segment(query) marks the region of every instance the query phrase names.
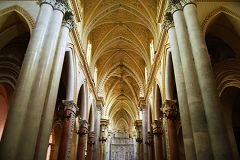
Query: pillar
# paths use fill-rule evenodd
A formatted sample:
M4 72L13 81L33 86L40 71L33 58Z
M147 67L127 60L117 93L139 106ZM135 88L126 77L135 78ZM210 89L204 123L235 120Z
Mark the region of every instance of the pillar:
M197 9L196 5L195 0L181 0L181 1L189 35L194 60L197 72L199 82L205 108L205 111L208 127L211 143L213 154L215 159L222 160L232 159L232 156L230 144L228 137L226 128L224 124L223 117L219 106L221 105L217 90L215 78L212 68L210 58L201 26L200 26L197 13Z
M82 120L79 116L79 128L77 134L78 132L78 140L77 155L77 160L85 160L85 155L86 147L88 131L88 122L86 120Z
M135 127L137 134L136 140L137 144L137 155L136 157L138 157L135 159L139 160L143 160L143 146L142 131L142 121L140 120L136 120L135 123Z
M73 13L69 11L65 14L63 24L62 22L61 34L58 40L58 43L55 58L56 56L54 63L51 75L51 79L50 83L48 87L48 95L46 99L42 117L41 122L40 130L38 136L37 149L36 147L35 154L35 159L45 159L46 156L49 143L49 138L51 133L54 115L55 110L56 102L61 74L59 74L62 70L66 47L69 33L69 30L74 26Z
M109 130L108 132L107 144L106 151L106 160L110 160L111 156L111 144L112 138L112 134Z
M31 93L32 86L34 81L34 77L35 77L37 73L38 63L40 57L40 53L43 46L44 39L45 39L48 27L51 17L53 11L53 7L56 1L53 0L43 0L40 5L40 10L37 17L36 24L30 39L21 69L21 70L13 97L10 105L7 119L1 140L0 147L0 159L6 159L11 160L16 158L18 150L17 148L19 142L22 138L20 133L23 128L23 124L26 114L28 107L28 103ZM28 76L31 75L31 77Z
M207 121L206 119L202 97L198 80L196 70L192 53L191 45L189 39L187 28L183 13L182 8L180 4L175 2L170 4L172 8L171 11L173 15L173 20L175 25L177 40L179 46L180 56L181 57L183 73L185 81L188 102L190 116L191 122L194 141L197 159L213 159L212 151L210 141L208 130Z
M164 23L164 27L168 32L170 45L171 47L171 53L175 79L178 100L181 123L183 135L184 148L186 160L197 160L194 144L191 122L189 114L189 110L188 105L186 89L183 73L182 67L182 63L180 57L179 49L177 40L175 28L172 20L166 17L170 16L166 14L165 16Z
M88 135L88 141L87 144L88 142L87 151L87 160L93 160L93 149L95 142L95 134L92 130L92 132L89 132Z
M95 133L95 141L94 150L93 159L96 160L100 159L100 148L99 150L100 146L99 144L100 136L100 119L101 115L102 107L103 106L101 101L97 101L96 104L96 112L95 125L94 129Z
M177 160L179 158L178 155L178 150L177 133L176 128L174 123L175 117L176 119L177 113L176 106L173 104L177 103L173 100L166 100L164 104L163 111L163 116L166 121L166 125L167 131L168 134L166 135L168 139L168 144L167 144L169 148L169 155L168 155L170 160Z
M162 140L163 130L162 125L162 121L159 117L159 120L155 120L153 123L153 133L154 149L154 156L155 160L163 160L163 147Z
M140 103L140 108L142 112L142 130L143 146L143 160L147 160L148 156L148 151L146 143L147 139L147 130L148 132L147 126L148 116L147 112L148 112L146 103L143 101L141 102Z
M70 157L71 145L73 135L75 119L75 116L78 109L77 105L72 101L67 100L63 100L63 104L65 105L64 112L64 117L63 115L64 120L63 125L63 132L60 146L59 153L59 160L69 160Z
M100 147L101 153L100 151L101 155L101 160L105 160L106 158L106 146L107 136L108 122L109 124L108 120L104 119L101 119L100 124L100 129L101 127L100 132L101 130L100 136L100 140L99 138L100 142Z
M148 153L148 160L154 160L154 154L153 149L154 145L153 140L153 136L151 132L148 132L147 134L147 138L145 144L146 142Z

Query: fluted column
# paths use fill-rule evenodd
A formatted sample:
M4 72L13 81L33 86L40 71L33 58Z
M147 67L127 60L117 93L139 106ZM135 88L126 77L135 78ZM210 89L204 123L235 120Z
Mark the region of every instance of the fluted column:
M168 136L169 154L169 159L171 160L175 160L179 159L178 154L178 150L177 133L176 128L174 122L175 119L177 115L177 109L176 111L175 101L171 100L166 100L164 104L163 111L163 116L166 120L166 125L167 123L166 129L167 127L167 133L169 133L165 136Z
M199 23L196 4L194 0L183 0L181 1L183 8L184 6L183 10L186 21L187 26L190 40L192 48L193 56L197 72L199 82L205 108L205 112L207 120L208 127L214 158L219 160L223 160L232 159L232 156L230 144L228 137L226 128L224 123L222 114L219 106L221 105L217 90L215 77L212 69L210 57L208 51L202 29Z
M44 159L46 156L49 143L49 138L51 133L53 120L55 109L56 102L58 91L61 74L63 63L65 55L65 51L67 43L69 32L69 31L74 25L73 17L73 13L69 11L68 10L65 14L63 24L62 22L61 34L58 40L58 43L55 58L50 80L51 79L50 83L48 87L48 95L46 98L45 104L42 117L41 122L40 130L38 136L38 143L37 147L35 151L35 159Z
M154 154L155 160L163 160L163 154L162 139L163 130L162 125L162 121L160 118L159 120L155 120L153 124L153 132L154 148Z
M85 153L87 140L88 130L88 122L85 120L81 120L83 119L79 118L79 128L77 134L78 132L78 140L77 155L77 160L84 160L85 158Z
M145 102L143 101L141 102L140 103L140 107L142 114L142 130L143 146L143 160L147 160L148 156L148 151L146 143L147 139L147 130L148 132L147 125L148 118L147 111L147 106Z
M77 105L72 101L64 100L63 101L64 106L65 104L64 115L63 133L60 146L58 159L61 160L69 160L70 157L71 145L73 135L75 119L75 116L78 109Z
M104 119L101 119L100 124L100 129L101 127L100 132L101 130L100 136L100 140L99 138L100 142L100 147L101 153L100 151L101 155L101 160L105 160L106 158L106 146L107 136L108 122L109 124L108 120Z
M142 121L140 120L136 120L135 125L135 127L137 134L136 140L137 144L137 160L143 160L143 146L142 131Z
M100 120L102 108L103 104L102 106L102 102L98 101L96 103L96 114L95 125L94 129L95 133L95 143L94 148L93 159L96 160L100 159L100 148L99 144L100 134Z
M87 144L88 142L87 153L87 160L93 160L93 149L95 142L95 133L92 131L88 133L88 140Z
M196 155L194 143L192 130L190 118L189 114L189 110L188 106L186 88L183 73L178 44L176 36L175 28L173 23L173 19L167 17L172 15L165 15L164 24L164 28L168 31L170 46L171 44L171 53L174 71L175 79L176 86L178 99L180 116L181 118L181 123L183 135L184 148L186 160L196 160Z
M212 151L210 141L208 130L207 121L206 119L202 97L198 80L196 70L192 53L191 45L189 39L187 28L182 9L180 3L171 3L172 7L173 21L174 21L179 48L183 71L186 87L187 96L192 127L192 129L197 159L213 159Z
M26 53L25 55L16 87L9 109L7 120L5 126L1 140L0 147L0 159L7 159L9 160L16 159L18 149L17 149L20 139L22 139L21 134L20 134L23 128L23 124L26 114L28 107L28 103L31 93L32 86L37 72L38 63L44 40L45 39L48 26L53 10L53 6L55 2L54 0L43 0L40 5L40 10L37 18L35 27L31 36ZM31 75L31 77L28 76Z

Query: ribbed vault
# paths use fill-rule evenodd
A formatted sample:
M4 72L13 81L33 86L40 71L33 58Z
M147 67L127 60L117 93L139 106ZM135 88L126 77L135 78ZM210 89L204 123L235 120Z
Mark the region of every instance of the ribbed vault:
M97 69L97 80L96 84L98 96L104 98L103 118L109 119L111 125L114 130L126 130L130 131L134 124L134 120L139 119L139 112L137 106L140 97L144 96L145 92L145 68L149 69L151 65L150 47L150 43L155 42L157 35L157 26L155 21L157 6L157 0L150 0L146 1L138 0L85 0L84 7L84 33L83 37L85 47L90 41L91 45L91 62L89 64L93 74L96 67Z

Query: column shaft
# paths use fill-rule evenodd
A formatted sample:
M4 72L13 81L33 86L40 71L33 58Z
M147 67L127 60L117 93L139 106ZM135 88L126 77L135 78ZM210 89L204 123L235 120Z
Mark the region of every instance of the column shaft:
M170 44L171 45L172 57L174 72L176 85L178 100L180 116L181 117L181 121L183 136L184 147L186 160L195 160L196 158L196 154L195 150L193 137L192 130L191 123L189 114L189 110L188 106L186 88L182 69L182 65L177 41L176 36L175 28L171 27L168 31Z
M73 22L71 19L65 19L65 21L62 26L61 30L61 34L58 41L58 44L55 57L53 68L50 79L51 79L50 83L48 87L48 95L46 98L45 104L42 117L41 122L40 130L38 136L38 143L37 147L35 151L35 159L44 159L46 156L49 143L49 138L51 133L53 120L55 109L56 102L58 91L61 74L59 74L62 70L66 47L68 38L69 30Z
M186 25L181 6L178 10L179 4L175 5L175 6L177 10L173 13L173 18L176 30L178 44L179 46L180 55L182 63L183 72L186 85L186 89L189 108L189 111L191 120L194 142L196 151L197 159L213 159L210 143L206 118L199 85L198 81L191 48Z
M94 160L98 160L100 157L99 158L100 152L99 154L100 149L99 151L100 146L99 146L100 130L100 122L101 110L101 106L102 105L98 104L96 106L96 114L95 125L94 130L95 128L95 140L94 151L93 158Z
M75 119L75 115L77 110L78 109L76 104L73 103L73 101L66 101L68 100L62 102L65 104L65 113L64 118L63 131L60 148L59 151L58 159L61 160L69 160L70 156L71 147L73 134L74 128Z
M77 155L77 160L84 160L85 158L85 153L87 141L88 135L87 137L88 131L88 124L86 120L79 119L79 125L78 136L79 134L78 138L78 142Z
M146 106L145 104L141 106L142 114L142 132L143 138L142 136L143 140L143 160L147 160L148 156L148 152L146 143L147 137L147 118L148 120L147 115L147 111Z
M31 93L32 86L34 81L34 77L36 76L38 63L40 56L40 54L46 34L48 26L53 10L53 5L54 3L50 1L48 2L43 1L41 5L39 13L37 18L35 27L31 36L25 56L23 62L18 80L14 94L9 108L10 108L5 126L2 137L0 147L0 159L7 159L9 160L16 159L17 153L17 146L21 138L21 132L23 125L24 119L26 115L28 103ZM31 75L31 77L28 76Z
M155 160L163 160L163 154L162 139L162 135L163 131L162 126L162 120L155 120L153 124L153 132L154 148L154 154Z
M93 149L95 142L95 133L93 132L89 132L88 135L88 140L87 144L88 142L87 151L87 160L94 160L93 157L93 151L94 147Z
M232 159L231 149L227 133L226 128L223 121L223 117L221 111L219 107L220 105L220 100L216 88L216 83L213 71L211 65L210 59L205 41L202 30L199 23L197 13L196 4L190 3L191 1L189 0L189 3L185 4L184 9L184 14L186 21L190 40L192 48L193 55L196 68L201 91L203 99L209 132L214 158L219 160Z

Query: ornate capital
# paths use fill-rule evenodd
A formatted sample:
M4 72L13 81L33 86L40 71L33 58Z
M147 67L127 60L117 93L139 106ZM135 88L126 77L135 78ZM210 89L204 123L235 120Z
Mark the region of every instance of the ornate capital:
M163 134L162 120L161 119L159 120L155 120L152 126L153 126L153 135L155 135L159 136Z
M136 132L141 132L142 128L142 120L136 120L135 123L135 129L138 131Z
M101 119L100 122L101 130L104 131L105 131L105 130L107 127L109 123L110 122L106 119Z
M103 137L101 137L100 136L99 141L103 143L107 141L107 138Z
M164 17L163 24L163 28L168 31L170 28L174 27L174 24L172 14L168 8L165 12Z
M64 112L65 110L69 110L72 111L75 115L78 110L78 109L77 105L72 101L74 100L62 100L62 102L65 107L64 108Z
M180 2L183 7L183 9L186 5L190 4L194 4L196 7L196 1L194 0L180 0Z
M89 132L88 135L88 144L94 145L95 143L95 132Z
M65 26L70 29L75 28L77 26L74 20L73 12L71 10L67 10L65 14L63 19L62 26Z
M139 107L141 111L145 111L147 107L146 102L147 101L141 100L139 102Z
M80 135L83 135L88 134L88 122L85 120L81 120L83 119L79 118L79 128L77 133Z
M171 12L173 15L176 11L183 10L183 8L180 2L181 1L176 0L178 1L175 1L175 2L171 4L170 8L171 10Z
M43 4L48 4L52 6L53 8L56 2L56 0L39 0L40 6Z
M103 104L102 100L98 100L97 99L96 104L97 111L100 111L101 113Z
M175 105L176 104L176 100L165 100L164 106L163 109L163 114L164 118L171 119L169 120L174 120L176 118L177 114L177 109Z
M63 13L64 14L66 10L66 6L62 1L56 0L56 3L54 5L54 10L57 10Z
M153 136L151 132L148 132L147 137L145 144L150 145L152 145L153 141Z
M142 143L143 139L141 137L137 137L139 138L136 138L136 142L138 143Z

